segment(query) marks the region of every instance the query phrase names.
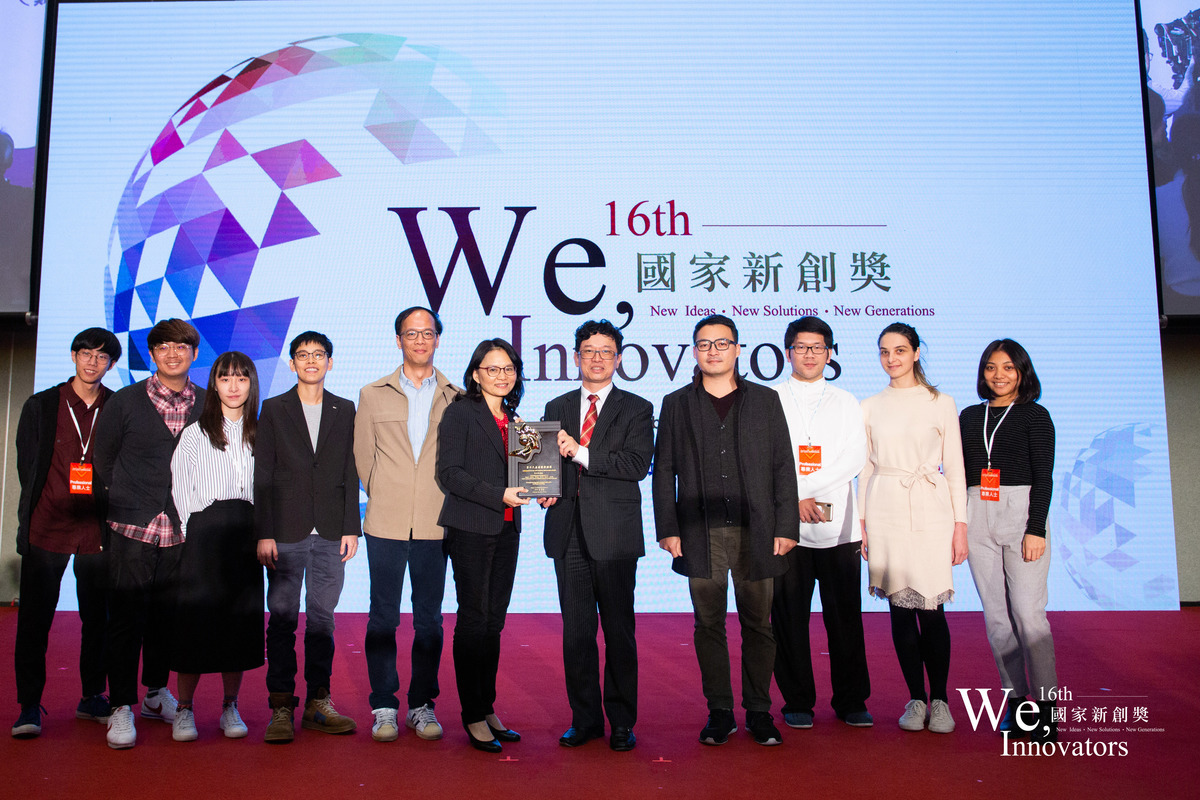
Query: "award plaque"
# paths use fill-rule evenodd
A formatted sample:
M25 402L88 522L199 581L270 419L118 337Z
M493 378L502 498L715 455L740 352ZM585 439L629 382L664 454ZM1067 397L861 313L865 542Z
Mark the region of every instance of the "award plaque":
M562 477L562 461L557 442L557 435L562 425L557 421L539 421L529 422L515 416L509 424L508 487L524 487L526 491L522 496L528 498L561 497Z

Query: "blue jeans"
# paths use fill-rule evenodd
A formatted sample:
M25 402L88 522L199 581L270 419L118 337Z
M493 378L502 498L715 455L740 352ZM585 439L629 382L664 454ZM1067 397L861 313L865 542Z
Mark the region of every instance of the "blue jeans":
M400 606L406 566L410 566L414 636L411 658L411 674L407 700L409 709L427 705L432 708L440 692L438 674L443 643L441 606L444 594L447 558L442 540L395 540L376 537L365 534L370 577L370 602L365 647L371 691L369 700L372 708L400 708L397 696L400 684L397 669L396 631L400 621Z
M304 540L294 543L277 542L278 558L274 569L268 569L267 607L270 613L266 635L268 669L265 683L269 692L295 694L297 663L295 648L302 582L305 586L306 623L304 636L306 700L315 699L319 689L329 690L334 652L334 614L344 583L344 566L340 550L341 543L310 534Z

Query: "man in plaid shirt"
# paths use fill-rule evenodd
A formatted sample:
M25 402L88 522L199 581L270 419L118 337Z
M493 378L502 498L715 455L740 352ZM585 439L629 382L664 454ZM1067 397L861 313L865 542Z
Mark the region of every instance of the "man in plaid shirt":
M110 399L97 422L95 463L98 480L108 493L110 604L108 630L108 666L112 714L108 721L107 743L114 749L132 748L136 742L132 708L138 701L137 678L139 653L143 659L142 682L148 689L140 711L142 717L173 722L177 703L167 687L171 617L176 594L182 537L170 490L170 463L181 429L200 417L205 393L188 379L200 337L195 328L183 320L171 319L158 322L147 335L147 347L157 371L147 379L120 390Z

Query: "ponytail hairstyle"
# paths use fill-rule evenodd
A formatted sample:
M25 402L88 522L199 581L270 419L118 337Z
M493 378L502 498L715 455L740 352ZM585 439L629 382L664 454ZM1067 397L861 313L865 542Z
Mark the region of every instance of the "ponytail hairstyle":
M255 440L259 399L259 384L254 362L245 354L234 350L219 355L211 367L205 399L205 404L198 421L199 427L208 437L214 448L224 451L228 443L223 428L224 418L220 396L217 391L217 378L228 376L250 377L249 391L242 412L242 439L253 450Z
M876 343L881 343L883 336L892 333L898 334L904 337L915 352L921 347L920 337L914 327L906 323L900 322L894 322L883 329ZM913 373L919 384L923 386L936 398L939 394L938 390L926 377L919 357L914 363Z

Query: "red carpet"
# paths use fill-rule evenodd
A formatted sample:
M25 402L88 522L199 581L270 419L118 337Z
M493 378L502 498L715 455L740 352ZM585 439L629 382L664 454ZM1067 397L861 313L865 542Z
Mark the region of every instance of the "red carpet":
M226 741L216 728L221 693L217 676L205 676L197 696L198 743L173 743L167 723L139 720L137 748L119 753L106 747L103 725L76 720L78 623L73 613L60 612L52 638L42 737L23 741L0 735L0 798L367 798L381 795L411 798L620 798L1023 797L1061 793L1080 798L1195 797L1191 779L1200 703L1193 688L1200 645L1200 609L1177 612L1053 612L1060 681L1074 695L1065 707L1086 711L1088 722L1065 722L1061 737L1069 754L1008 757L985 719L974 732L956 688L995 686L996 676L979 613L952 613L951 706L959 729L951 735L901 732L895 722L907 701L884 613L866 615L875 728L854 730L837 721L828 707L828 661L818 662L818 708L815 728L798 732L782 726L783 746L757 747L743 728L722 748L697 744L706 713L692 647L690 615L656 614L639 616L641 691L637 750L613 754L601 740L574 751L559 747L556 740L570 722L562 681L560 622L556 615L512 615L504 636L498 711L525 738L496 757L471 750L460 727L449 645L454 616L447 616L439 718L447 730L444 740L426 743L405 729L397 743L371 741L365 657L360 653L366 615L340 614L333 693L338 709L357 718L359 732L342 738L300 730L293 745L269 746L260 741L268 718L263 668L247 674L240 701L250 738ZM0 609L0 653L11 665L17 613ZM19 712L11 672L0 687L0 706L9 727ZM1100 743L1124 743L1128 755L1073 755L1070 749ZM814 651L823 650L824 631L814 618ZM1128 708L1128 724L1112 724L1114 708ZM402 687L407 684L407 642L402 635ZM1106 722L1091 722L1096 708L1105 709ZM730 618L730 636L736 644L736 618ZM1136 707L1145 709L1144 718L1134 721Z

